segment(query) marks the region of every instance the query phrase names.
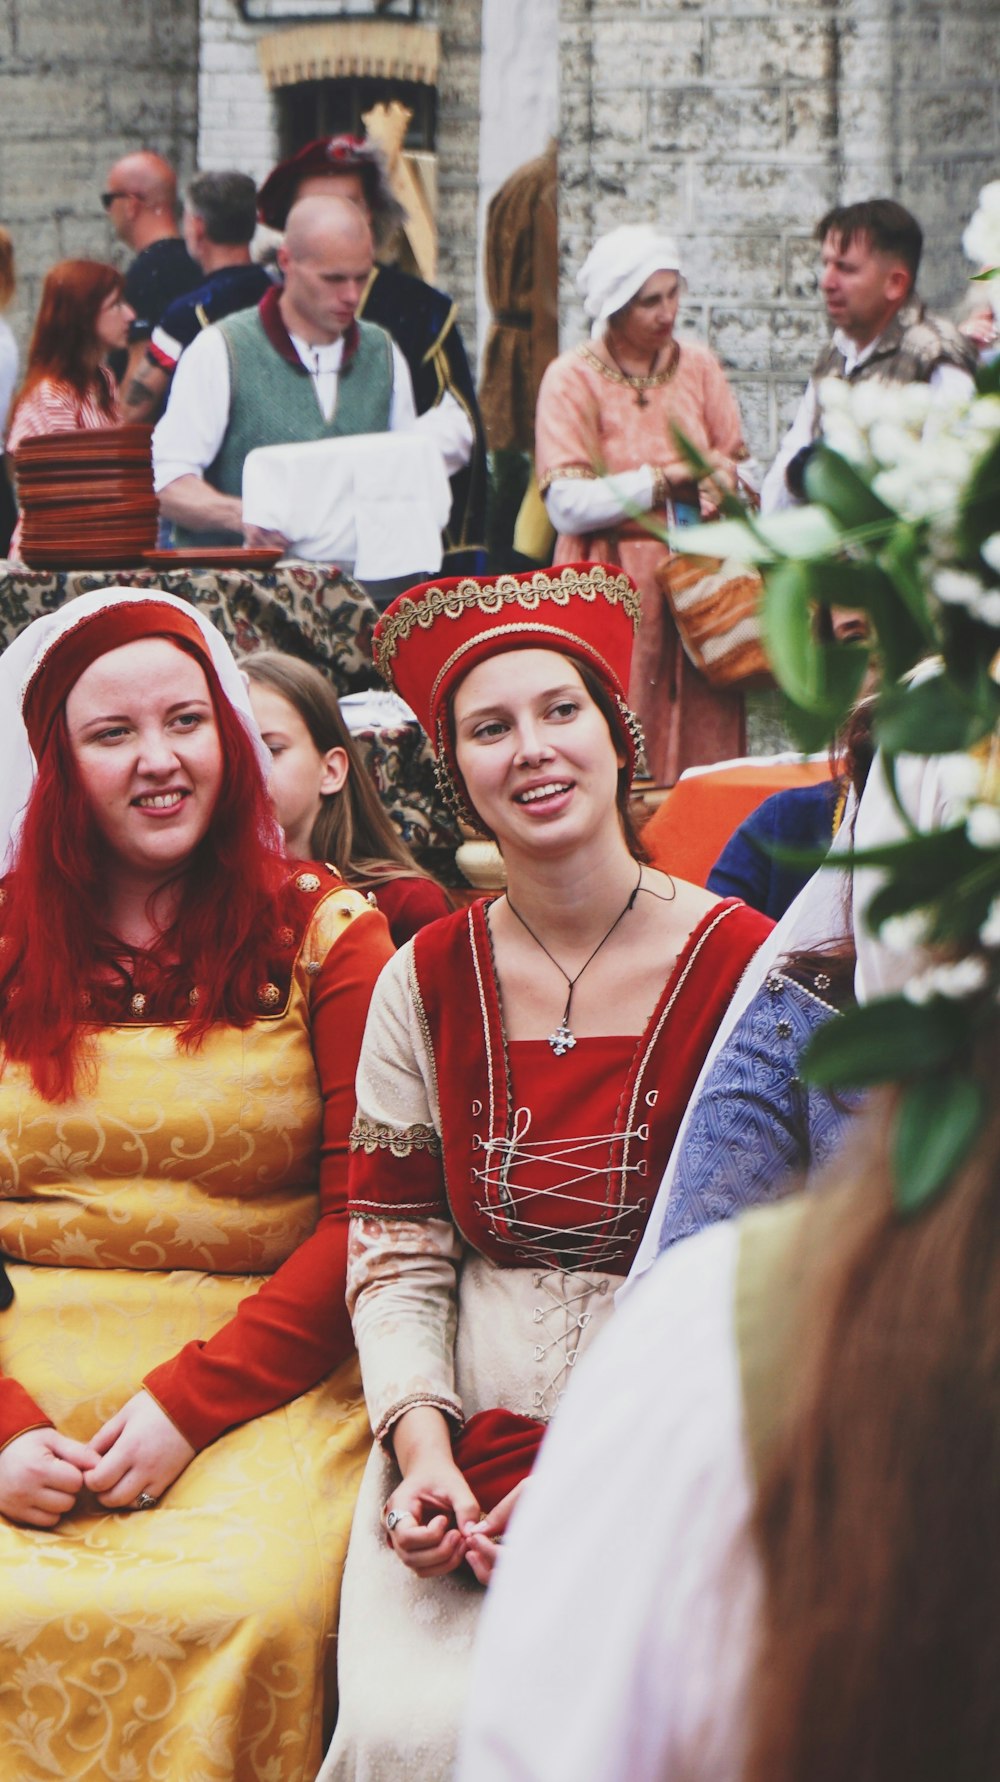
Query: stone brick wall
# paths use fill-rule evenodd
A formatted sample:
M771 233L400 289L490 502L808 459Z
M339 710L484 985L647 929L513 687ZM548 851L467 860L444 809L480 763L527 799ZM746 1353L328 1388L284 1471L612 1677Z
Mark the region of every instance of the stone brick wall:
M274 104L261 76L256 45L266 28L243 22L232 0L201 0L201 35L198 85L199 99L198 165L205 170L238 168L260 181L277 159L277 129Z
M439 281L457 298L462 326L471 350L474 345L480 41L480 0L424 0L420 14L425 23L438 25L441 35L441 68L438 97ZM260 74L257 52L258 39L277 26L250 25L240 18L233 0L202 0L201 53L199 85L199 163L203 168L239 167L260 179L274 163L278 150L276 108Z
M109 166L125 152L146 146L161 152L186 175L193 171L195 152L199 0L37 0L0 0L0 219L14 237L20 287L10 317L24 348L37 307L42 279L49 266L62 257L97 257L124 264L129 257L116 241L98 202Z
M441 60L438 95L439 282L458 303L459 321L471 361L476 363L476 322L477 217L479 184L479 135L481 19L481 0L440 0Z
M815 221L831 204L879 194L895 196L918 214L928 235L922 291L934 304L954 304L966 287L959 238L980 184L1000 170L1000 34L994 0L736 0L561 0L562 137L560 202L564 342L585 332L572 277L596 235L625 220L659 220L678 236L689 285L683 320L717 351L736 385L752 449L763 459L773 454L826 329L816 291Z

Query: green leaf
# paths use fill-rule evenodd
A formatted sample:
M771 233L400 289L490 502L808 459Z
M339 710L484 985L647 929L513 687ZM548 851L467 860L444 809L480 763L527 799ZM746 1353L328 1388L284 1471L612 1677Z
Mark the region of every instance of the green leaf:
M749 525L743 521L725 520L667 529L666 538L673 550L687 555L716 557L722 560L730 558L748 564L765 563L772 560L773 554L762 545Z
M843 541L841 529L825 511L815 506L801 506L752 520L754 534L770 547L775 558L787 557L805 560L834 556L841 550Z
M913 1216L946 1187L951 1177L967 1156L979 1130L985 1112L983 1095L979 1085L955 1071L910 1084L903 1092L893 1144L893 1199L899 1211L906 1217Z
M937 675L915 684L884 686L879 702L875 728L878 743L891 754L910 753L926 756L967 750L991 731L1000 713L1000 699L995 686L985 677L977 686L972 697L966 697L949 676Z
M749 516L743 520L717 520L698 525L670 528L667 537L672 548L685 554L714 556L754 565L766 565L790 558L807 560L829 558L840 550L842 541L839 529L823 510L812 506L787 510L764 518Z
M776 566L767 574L761 612L766 648L775 677L795 707L807 716L804 728L792 713L798 739L807 747L830 738L846 716L861 690L869 658L868 644L825 645L816 638L814 626L814 604L816 597L816 566L789 561ZM803 728L812 734L803 741Z
M956 540L959 556L976 558L980 546L997 528L997 491L1000 484L1000 436L980 458L973 474L963 490Z
M901 522L895 526L879 553L878 560L890 578L913 623L928 642L933 641L934 634L921 573L921 537L919 529L911 524Z
M964 1033L965 1013L960 1005L939 1000L917 1006L900 997L886 997L865 1006L846 1010L840 1017L816 1031L800 1060L800 1075L820 1086L864 1087L876 1083L927 1075L948 1063L959 1049Z
M678 425L672 422L671 430L676 444L696 480L700 481L713 475L713 467L705 458L699 449Z
M809 459L804 478L806 490L811 499L825 507L846 531L880 522L892 525L896 518L895 512L876 496L857 468L828 447L819 444Z
M761 614L767 652L772 668L781 686L795 703L809 710L813 710L820 677L819 661L820 649L814 630L812 583L809 567L788 561L776 566L767 576Z
M830 741L837 728L836 722L832 721L826 712L806 709L794 702L786 694L783 709L784 721L796 745L804 755L819 753Z

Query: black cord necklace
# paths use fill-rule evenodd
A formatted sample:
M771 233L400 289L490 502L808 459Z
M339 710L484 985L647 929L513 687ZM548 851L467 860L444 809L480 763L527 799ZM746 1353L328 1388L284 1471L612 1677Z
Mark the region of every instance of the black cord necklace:
M568 987L568 995L560 1023L554 1032L548 1036L548 1042L555 1056L560 1057L575 1047L577 1043L569 1025L573 993L577 983L635 903L642 881L642 869L640 865L638 879L624 907L577 973L572 978L555 958L507 897L507 908L565 979Z

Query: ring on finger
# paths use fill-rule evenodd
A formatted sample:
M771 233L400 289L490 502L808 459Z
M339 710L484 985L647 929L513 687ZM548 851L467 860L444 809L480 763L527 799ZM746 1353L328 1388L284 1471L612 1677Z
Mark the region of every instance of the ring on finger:
M134 1507L136 1511L146 1511L156 1506L157 1499L146 1491L142 1491L135 1500Z
M385 1515L385 1526L387 1531L391 1534L405 1516L412 1516L412 1512L404 1510L398 1511L394 1509L389 1509Z

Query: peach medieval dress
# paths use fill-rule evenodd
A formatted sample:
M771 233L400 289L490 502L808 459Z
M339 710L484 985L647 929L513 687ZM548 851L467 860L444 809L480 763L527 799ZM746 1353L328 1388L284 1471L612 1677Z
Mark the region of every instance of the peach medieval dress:
M629 378L606 365L588 342L560 355L546 370L540 390L536 424L536 463L542 492L561 480L594 481L653 465L675 479L684 477L687 468L671 429L676 424L700 451L716 450L733 459L746 455L738 406L720 364L704 346L684 341L671 368L652 377ZM623 502L620 517L591 531L561 532L556 542L554 562L600 561L622 566L641 590L643 608L633 658L629 697L644 726L648 771L657 783L672 784L685 767L740 756L745 745L743 696L711 689L686 658L655 575L666 548L629 514L630 503Z

